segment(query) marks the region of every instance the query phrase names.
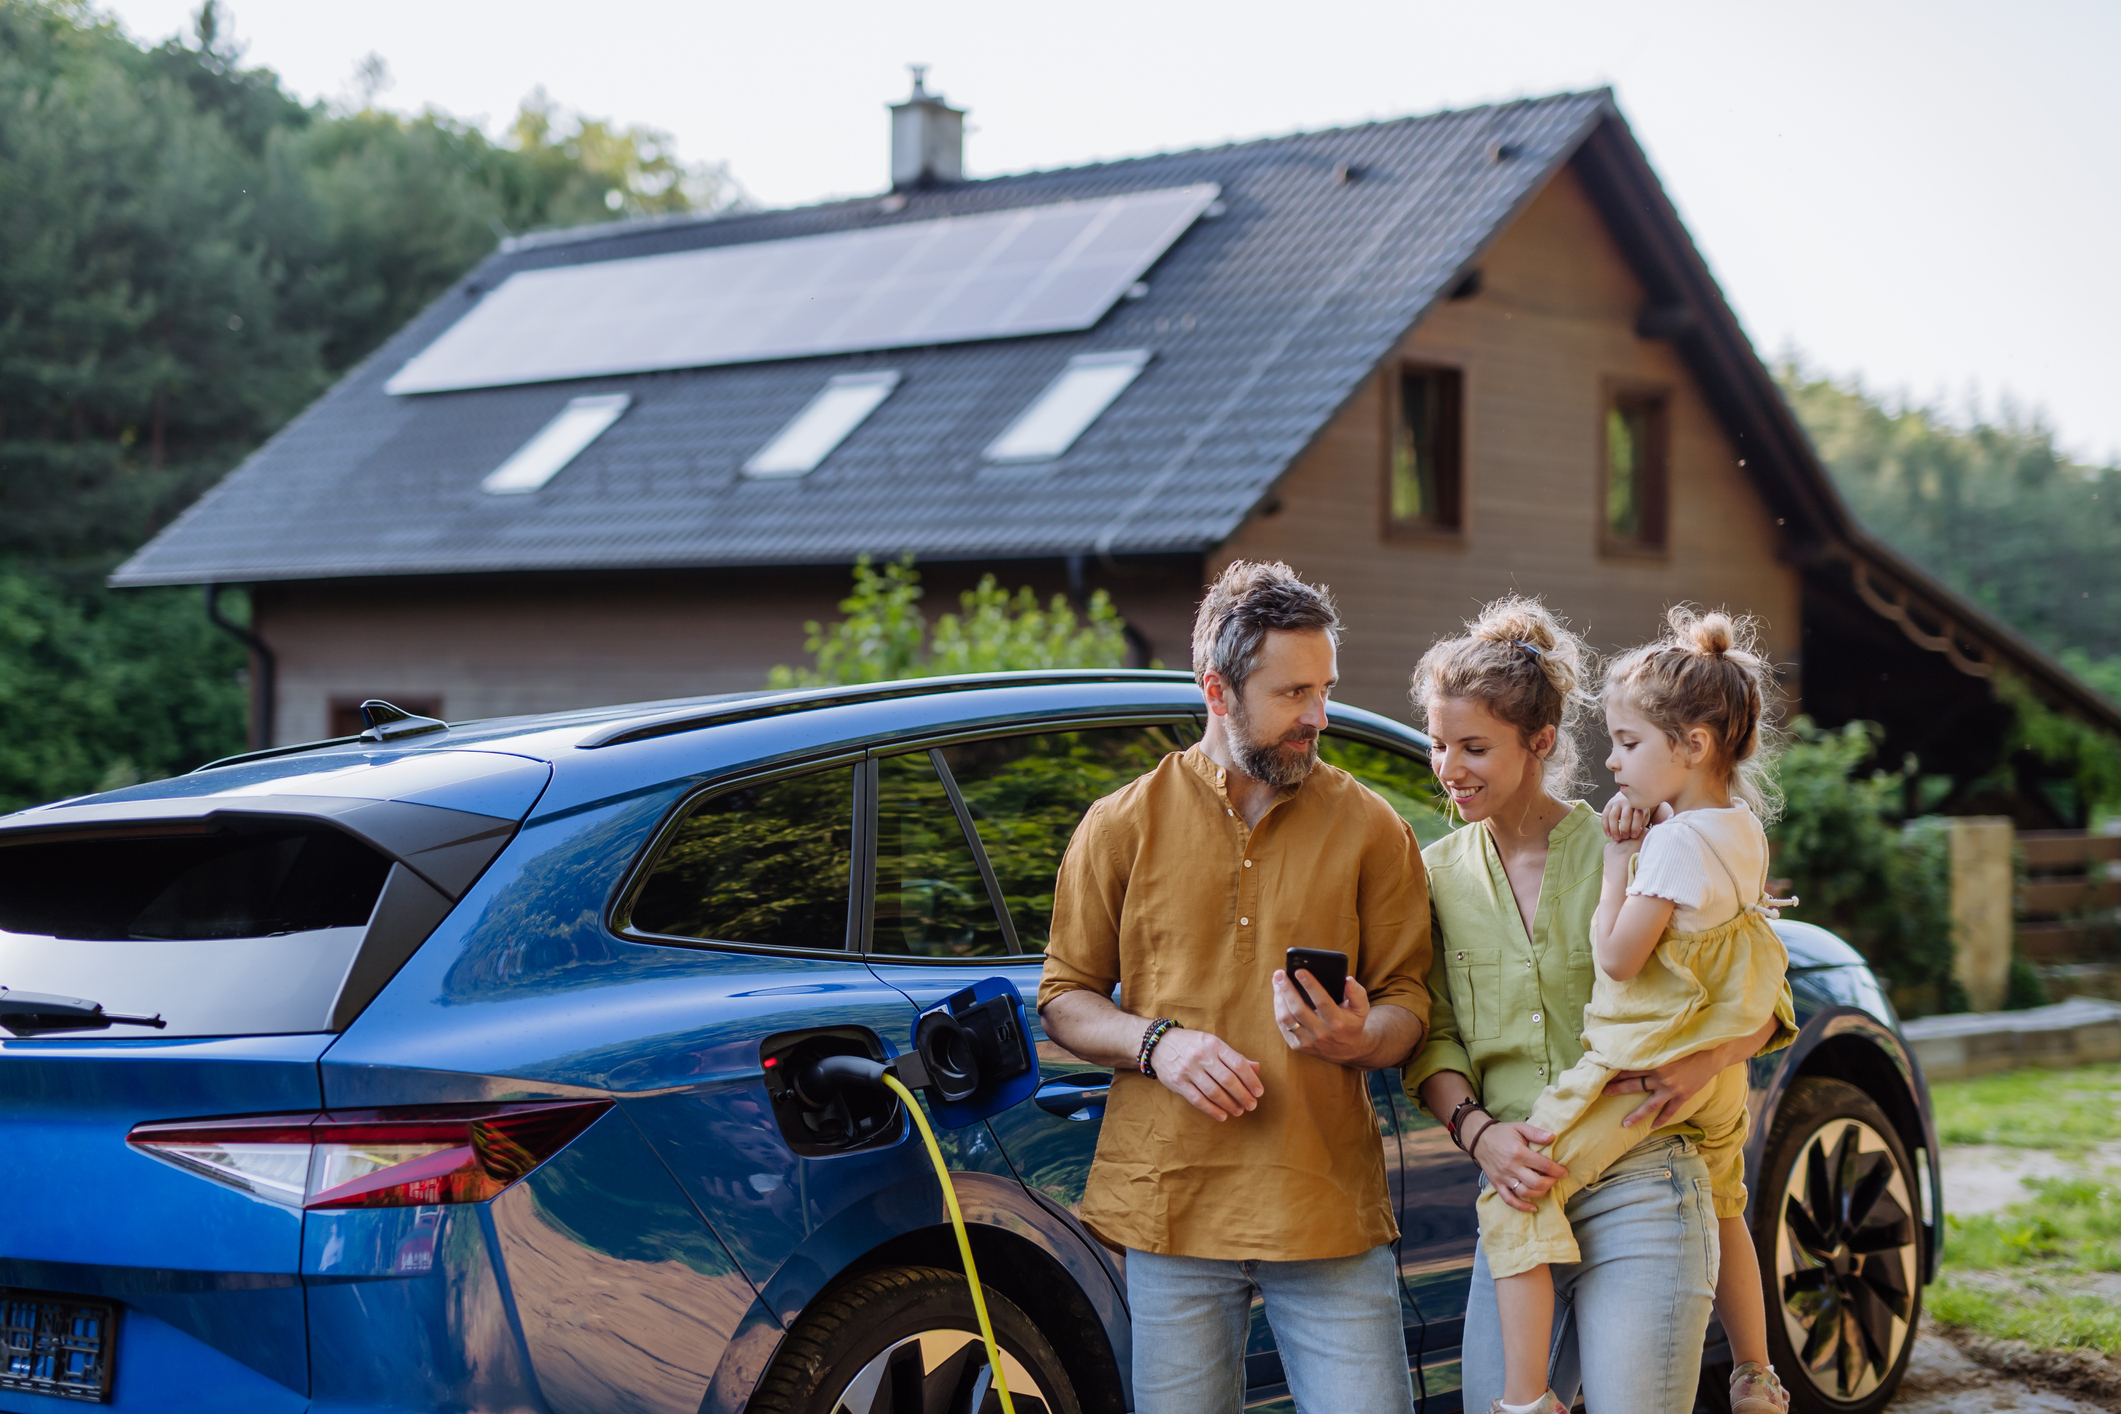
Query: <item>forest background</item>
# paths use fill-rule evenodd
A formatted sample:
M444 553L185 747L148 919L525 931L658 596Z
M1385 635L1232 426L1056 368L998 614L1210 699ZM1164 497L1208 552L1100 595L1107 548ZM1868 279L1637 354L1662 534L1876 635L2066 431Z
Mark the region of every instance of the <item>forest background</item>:
M440 113L398 114L378 107L379 67L349 102L301 104L268 69L248 67L208 3L190 40L143 48L79 0L0 0L0 809L186 769L244 746L243 650L206 620L197 590L106 591L109 570L510 233L655 213L733 209L743 197L724 168L683 162L664 134L570 114L538 92L499 139ZM2012 408L1951 410L1883 398L1790 358L1777 369L1783 388L1860 518L1891 543L2121 701L2121 468L2075 464L2039 419Z

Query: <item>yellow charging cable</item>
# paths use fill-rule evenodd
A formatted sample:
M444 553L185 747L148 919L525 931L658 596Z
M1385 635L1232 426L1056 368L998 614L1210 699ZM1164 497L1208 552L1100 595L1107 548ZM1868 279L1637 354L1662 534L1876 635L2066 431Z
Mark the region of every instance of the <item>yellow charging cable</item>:
M1005 1414L1015 1414L1002 1363L1001 1355L984 1301L981 1283L950 1174L924 1112L912 1093L896 1076L886 1073L883 1081L902 1100L920 1131L938 1176L961 1253L989 1363Z

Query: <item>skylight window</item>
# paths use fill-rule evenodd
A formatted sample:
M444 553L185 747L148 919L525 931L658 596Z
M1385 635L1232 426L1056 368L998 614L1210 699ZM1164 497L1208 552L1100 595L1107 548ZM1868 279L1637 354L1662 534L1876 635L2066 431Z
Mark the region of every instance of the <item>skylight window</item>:
M744 465L745 474L758 479L800 476L812 471L888 397L899 381L900 373L889 370L833 376L815 398Z
M1150 358L1149 350L1136 349L1079 355L1071 359L1065 370L985 451L986 460L999 463L1026 463L1057 459L1137 377Z
M628 393L572 398L564 410L482 481L481 490L492 495L527 494L543 487L622 415L632 402Z

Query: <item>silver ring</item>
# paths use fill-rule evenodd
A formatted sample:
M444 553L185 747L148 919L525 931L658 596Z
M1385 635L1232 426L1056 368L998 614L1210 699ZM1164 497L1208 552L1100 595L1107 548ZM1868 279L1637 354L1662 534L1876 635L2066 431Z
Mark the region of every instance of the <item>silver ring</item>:
M1522 1189L1522 1182L1513 1178L1510 1181L1510 1185L1513 1191L1521 1195Z

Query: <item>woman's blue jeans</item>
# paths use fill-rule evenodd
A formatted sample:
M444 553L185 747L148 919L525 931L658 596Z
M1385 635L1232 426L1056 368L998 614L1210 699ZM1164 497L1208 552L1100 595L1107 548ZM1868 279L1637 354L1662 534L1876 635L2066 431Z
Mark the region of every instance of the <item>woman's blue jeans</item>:
M1571 1200L1566 1209L1582 1254L1579 1263L1550 1267L1556 1290L1555 1320L1549 1358L1550 1386L1565 1404L1573 1404L1579 1390L1592 1414L1687 1414L1693 1408L1719 1261L1718 1228L1706 1169L1690 1140L1673 1136L1642 1144ZM1484 1411L1503 1393L1503 1352L1494 1287L1484 1254L1476 1253L1462 1348L1465 1410Z

